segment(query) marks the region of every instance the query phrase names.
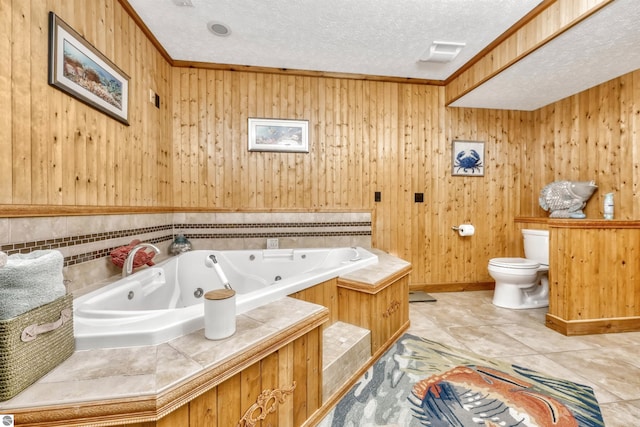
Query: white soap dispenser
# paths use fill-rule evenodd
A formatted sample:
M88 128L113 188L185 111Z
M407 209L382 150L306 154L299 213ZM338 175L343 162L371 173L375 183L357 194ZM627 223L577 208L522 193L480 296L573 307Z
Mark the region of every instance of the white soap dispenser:
M606 193L604 199L604 219L607 220L612 220L614 217L614 193Z

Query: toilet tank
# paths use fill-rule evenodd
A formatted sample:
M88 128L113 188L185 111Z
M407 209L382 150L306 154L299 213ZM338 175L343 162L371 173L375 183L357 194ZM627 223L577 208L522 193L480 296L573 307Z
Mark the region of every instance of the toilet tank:
M524 250L525 258L536 261L541 264L548 265L549 263L549 234L548 230L523 229L522 231L524 243Z

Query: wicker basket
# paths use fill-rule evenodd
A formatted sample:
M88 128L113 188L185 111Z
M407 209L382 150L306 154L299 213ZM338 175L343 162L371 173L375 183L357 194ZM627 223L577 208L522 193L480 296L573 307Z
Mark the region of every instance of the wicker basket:
M49 303L31 310L23 314L10 319L0 321L0 401L8 400L32 384L66 359L75 351L72 314L73 296L69 294Z

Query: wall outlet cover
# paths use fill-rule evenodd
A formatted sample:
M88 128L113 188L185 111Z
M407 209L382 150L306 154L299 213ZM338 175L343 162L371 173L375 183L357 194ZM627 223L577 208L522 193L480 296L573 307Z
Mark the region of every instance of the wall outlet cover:
M278 249L279 247L279 242L277 238L268 238L267 241L267 249Z

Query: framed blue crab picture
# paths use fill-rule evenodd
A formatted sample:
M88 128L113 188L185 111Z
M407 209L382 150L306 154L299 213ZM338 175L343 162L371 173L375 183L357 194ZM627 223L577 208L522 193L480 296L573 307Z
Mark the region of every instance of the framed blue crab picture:
M452 175L457 176L484 176L484 142L480 141L453 141L452 150Z

